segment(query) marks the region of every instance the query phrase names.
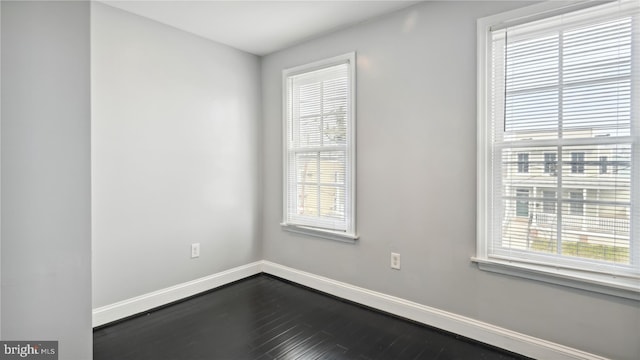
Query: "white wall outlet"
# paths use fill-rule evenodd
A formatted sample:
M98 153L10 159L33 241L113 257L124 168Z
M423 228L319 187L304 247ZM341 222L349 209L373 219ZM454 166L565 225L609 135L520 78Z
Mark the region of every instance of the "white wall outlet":
M200 243L195 243L191 244L191 258L198 258L200 255Z
M401 262L399 253L391 253L391 268L394 269L400 270Z

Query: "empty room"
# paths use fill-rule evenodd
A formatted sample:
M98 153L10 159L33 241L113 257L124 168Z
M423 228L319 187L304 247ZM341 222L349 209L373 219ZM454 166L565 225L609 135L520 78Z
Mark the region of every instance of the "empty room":
M0 1L0 359L566 359L640 359L640 1L566 1Z

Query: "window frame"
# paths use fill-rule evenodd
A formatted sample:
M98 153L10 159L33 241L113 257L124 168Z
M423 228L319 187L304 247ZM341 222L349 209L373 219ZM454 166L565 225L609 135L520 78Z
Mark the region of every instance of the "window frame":
M281 228L286 231L316 237L352 243L359 239L356 230L356 52L348 53L285 69L282 72L282 111L283 137L282 141L283 171L282 183L283 187L282 217ZM348 88L349 86L348 111L349 119L346 150L349 159L346 165L346 177L345 186L350 187L349 195L346 200L345 219L348 228L344 231L310 226L304 224L287 221L288 215L289 187L289 150L287 138L288 134L288 119L289 115L288 102L289 79L293 76L299 75L347 63L349 68Z
M477 221L476 238L477 244L476 255L470 259L482 270L529 279L636 300L640 300L640 277L594 271L589 269L543 262L514 260L514 258L490 256L488 247L492 240L491 226L494 221L491 212L494 205L492 191L494 185L491 167L492 160L491 127L489 123L490 117L489 110L490 88L491 26L500 26L513 22L524 22L536 20L565 12L598 5L584 2L574 3L569 5L549 1L478 19L477 24L477 178ZM631 177L633 193L631 200L631 214L640 213L640 193L637 189L640 181L640 170L638 166L640 129L636 126L631 135L635 140L632 154L634 167ZM639 228L637 220L632 226L630 234L635 247L640 247ZM634 68L633 73L634 78L639 75L640 69ZM638 81L632 84L634 91L638 92ZM633 110L637 117L638 105L634 103ZM640 56L640 51L636 50L632 56ZM633 267L640 267L636 262Z

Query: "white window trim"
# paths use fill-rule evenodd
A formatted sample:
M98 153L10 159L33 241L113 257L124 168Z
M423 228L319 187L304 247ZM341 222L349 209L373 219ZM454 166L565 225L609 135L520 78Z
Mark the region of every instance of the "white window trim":
M591 273L584 271L577 271L573 269L558 267L542 264L515 262L508 260L491 259L476 257L472 257L471 260L478 264L479 269L492 272L545 282L610 295L636 300L640 300L640 291L637 279L597 273Z
M524 19L550 16L567 8L579 9L591 6L590 1L581 1L567 5L551 1L537 4L479 19L477 23L477 150L477 226L476 230L477 242L476 256L471 257L471 261L477 264L479 269L492 272L545 282L640 301L640 279L623 275L601 273L549 264L500 258L488 255L487 245L492 236L489 226L491 201L492 175L488 170L490 163L491 145L488 141L490 129L487 119L488 115L487 101L489 94L489 81L487 69L491 31L491 27L502 27L511 22L520 22ZM638 194L632 199L632 215L639 212ZM639 181L637 174L640 170L636 168L632 180L632 185Z
M360 237L357 235L353 235L342 232L321 229L297 225L291 224L281 223L282 229L289 232L321 238L331 240L333 240L350 243L354 243Z
M352 52L290 68L283 70L282 77L282 85L283 103L282 107L283 131L282 151L283 161L283 197L282 208L283 213L281 226L283 230L294 233L344 242L353 243L359 239L356 230L356 121L356 53ZM349 174L351 190L348 202L347 221L349 225L345 232L305 226L298 224L287 223L288 180L288 173L287 122L287 78L293 75L304 73L348 62L350 69L349 85L351 90L349 100L351 104L349 114L351 119L348 150L351 162L347 170Z

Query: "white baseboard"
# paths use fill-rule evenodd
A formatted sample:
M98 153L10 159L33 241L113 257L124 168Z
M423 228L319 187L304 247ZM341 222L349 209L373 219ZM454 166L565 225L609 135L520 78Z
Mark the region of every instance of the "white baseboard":
M261 273L261 261L258 261L194 280L173 286L108 305L99 308L93 309L92 324L95 327L125 318L157 307L162 306L217 287L254 275Z
M607 360L600 356L482 322L466 317L388 295L291 268L267 261L259 261L222 272L101 307L93 310L93 327L99 326L131 316L254 275L264 272L334 296L398 316L470 338L475 340L537 359L572 360L580 359L589 360Z
M396 297L373 291L298 270L267 261L262 261L262 271L266 273L354 302L398 316L464 336L494 346L537 359L572 360L578 359L601 360L607 359L602 357L576 349L509 330L473 319L437 309Z

